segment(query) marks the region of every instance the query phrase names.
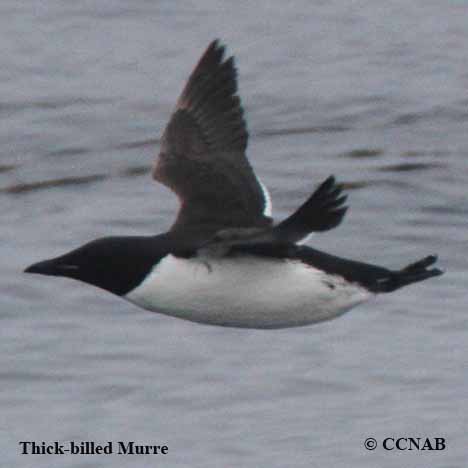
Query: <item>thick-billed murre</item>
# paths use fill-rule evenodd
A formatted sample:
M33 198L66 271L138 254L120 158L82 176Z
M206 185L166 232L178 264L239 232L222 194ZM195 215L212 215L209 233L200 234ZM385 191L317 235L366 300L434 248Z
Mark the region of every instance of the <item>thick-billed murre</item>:
M342 189L332 176L323 182L306 202L287 219L275 225L271 217L271 203L267 190L256 177L246 157L248 134L237 89L237 74L233 57L224 59L224 46L213 40L194 69L179 99L161 140L161 148L153 169L153 177L176 193L181 203L177 218L168 232L152 237L109 237L95 240L64 255L28 266L25 272L73 278L102 288L146 309L197 322L234 327L279 328L306 325L334 318L377 293L390 292L409 284L442 274L441 270L429 267L435 263L437 256L429 256L400 270L394 270L332 256L298 243L313 232L330 230L340 223L347 209Z

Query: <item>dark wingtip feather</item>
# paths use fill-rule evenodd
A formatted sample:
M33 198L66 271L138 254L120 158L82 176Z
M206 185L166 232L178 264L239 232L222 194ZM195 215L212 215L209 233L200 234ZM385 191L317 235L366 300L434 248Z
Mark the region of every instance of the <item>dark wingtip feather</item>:
M248 134L241 101L238 95L237 74L234 56L225 58L225 47L219 39L214 39L202 55L190 76L178 101L177 109L187 110L197 123L205 141L212 150L245 151L248 139Z
M289 217L274 228L275 235L280 241L297 242L312 232L320 232L329 230L339 225L347 211L348 207L344 205L348 197L342 191L342 186L336 182L335 176L331 175L323 182L319 186L304 204Z

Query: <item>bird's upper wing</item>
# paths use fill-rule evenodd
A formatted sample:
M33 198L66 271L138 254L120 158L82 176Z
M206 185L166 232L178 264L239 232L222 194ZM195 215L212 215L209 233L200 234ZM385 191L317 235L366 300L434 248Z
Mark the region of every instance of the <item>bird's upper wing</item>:
M253 247L270 246L273 250L278 249L282 251L307 237L310 233L331 230L340 224L347 210L344 204L347 198L343 193L341 185L336 183L334 176L329 176L294 213L277 225L265 227L229 228L217 231L214 236L202 243L198 251L198 255L216 256L221 257L229 255L233 252L254 251Z
M256 177L245 153L248 140L248 134L241 104L237 91L237 74L233 57L224 60L224 47L214 40L198 62L177 102L176 107L162 137L161 149L153 168L153 178L164 184L177 194L181 205L175 222L170 230L205 228L214 232L222 228L266 226L271 225L271 219L265 214L269 203L268 193Z

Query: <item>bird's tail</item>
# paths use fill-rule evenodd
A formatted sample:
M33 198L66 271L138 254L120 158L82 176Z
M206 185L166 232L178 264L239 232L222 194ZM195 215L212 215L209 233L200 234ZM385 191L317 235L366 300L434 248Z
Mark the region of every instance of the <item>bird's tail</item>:
M429 278L442 275L443 271L437 268L428 269L428 267L434 264L437 260L437 255L430 255L399 270L395 271L390 271L388 275L378 278L372 288L375 292L384 293L393 291L409 284L425 280Z

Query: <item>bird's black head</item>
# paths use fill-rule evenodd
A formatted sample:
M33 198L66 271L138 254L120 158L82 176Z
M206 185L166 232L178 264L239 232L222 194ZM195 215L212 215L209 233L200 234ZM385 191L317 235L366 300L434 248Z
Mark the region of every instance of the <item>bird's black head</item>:
M166 253L164 246L154 238L146 237L109 237L92 241L64 255L37 263L28 267L25 272L45 275L69 277L101 288L117 295L124 295L141 283L152 268Z

